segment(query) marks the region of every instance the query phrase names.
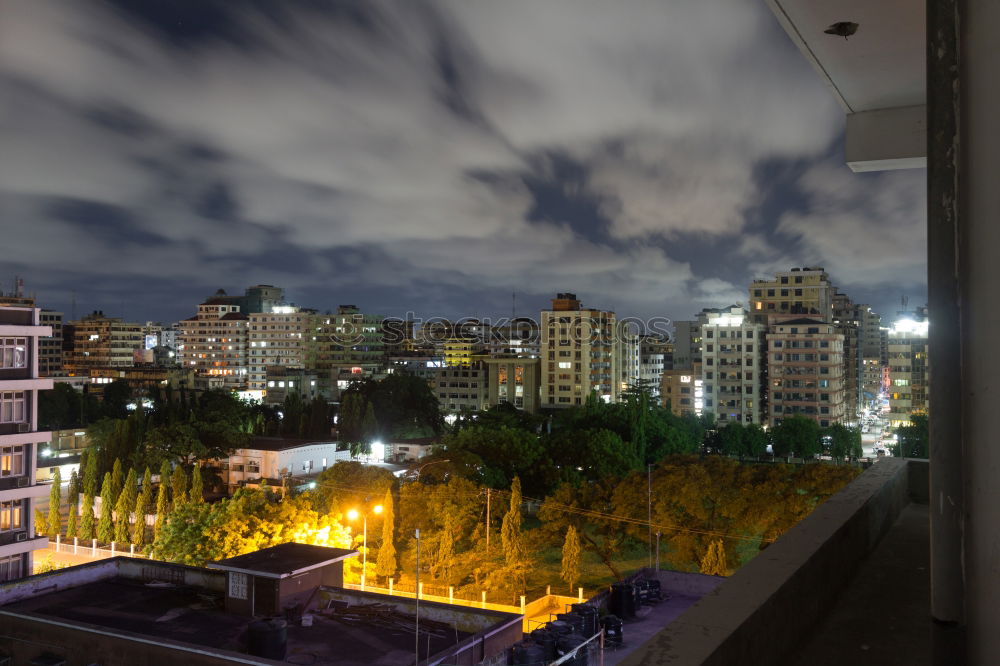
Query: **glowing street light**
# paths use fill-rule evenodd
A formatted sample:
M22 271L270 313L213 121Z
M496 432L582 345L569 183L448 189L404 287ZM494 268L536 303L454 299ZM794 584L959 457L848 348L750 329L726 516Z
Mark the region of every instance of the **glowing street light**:
M367 542L367 512L360 512L355 509L350 509L347 514L348 519L352 521L356 520L360 514L363 518L363 566L361 576L361 590L364 591L366 586ZM376 505L371 509L374 514L380 514L384 508L380 505Z

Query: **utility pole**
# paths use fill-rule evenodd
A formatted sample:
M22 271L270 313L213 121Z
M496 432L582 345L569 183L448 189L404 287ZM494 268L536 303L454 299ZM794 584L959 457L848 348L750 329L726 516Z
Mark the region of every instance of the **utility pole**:
M420 651L419 636L419 605L420 589L419 576L420 566L419 562L420 550L420 532L417 528L415 531L416 545L416 560L415 583L415 666L418 666L420 661L419 655Z
M490 492L491 488L487 488L487 499L486 522L486 552L487 556L489 555L490 543Z
M653 564L652 541L652 524L651 501L651 476L652 464L647 464L647 498L648 520L647 522L648 528L649 560L649 565L651 569Z

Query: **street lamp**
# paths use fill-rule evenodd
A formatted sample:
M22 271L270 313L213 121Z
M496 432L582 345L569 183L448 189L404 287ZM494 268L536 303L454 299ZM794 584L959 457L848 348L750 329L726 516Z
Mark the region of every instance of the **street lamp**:
M360 514L363 518L363 566L361 576L361 590L364 591L366 586L367 543L367 518L368 512L360 512ZM347 515L349 520L354 521L359 516L359 511L355 509L350 509ZM380 505L375 505L371 510L376 514L380 514L384 508Z

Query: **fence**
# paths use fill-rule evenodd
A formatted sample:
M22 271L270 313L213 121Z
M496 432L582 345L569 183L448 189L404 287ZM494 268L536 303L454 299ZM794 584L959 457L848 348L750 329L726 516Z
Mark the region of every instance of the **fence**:
M49 547L57 553L69 554L96 559L101 559L120 556L126 556L140 558L148 558L145 553L136 550L133 544L119 546L116 542L99 546L96 539L88 540L81 540L75 537L71 540L63 541L61 536L49 541Z

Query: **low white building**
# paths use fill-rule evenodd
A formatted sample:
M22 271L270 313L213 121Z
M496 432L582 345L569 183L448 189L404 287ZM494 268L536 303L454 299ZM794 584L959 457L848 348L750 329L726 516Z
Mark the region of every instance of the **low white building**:
M220 474L224 484L231 490L248 483L255 484L266 478L269 484L280 485L282 479L290 477L303 477L317 474L338 462L351 460L350 450L337 450L337 441L321 441L272 437L256 437L250 446L238 449L226 459L219 460Z

